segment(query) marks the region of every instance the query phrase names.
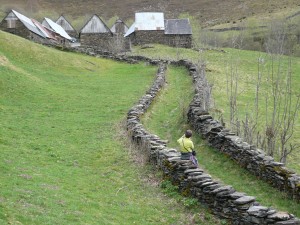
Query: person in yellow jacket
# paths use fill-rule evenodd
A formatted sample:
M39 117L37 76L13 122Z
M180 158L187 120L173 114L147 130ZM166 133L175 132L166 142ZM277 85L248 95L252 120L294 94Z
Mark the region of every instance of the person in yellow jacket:
M193 150L194 150L194 145L192 140L191 139L192 135L192 131L190 130L186 130L185 134L180 138L176 141L179 143L181 150L181 159L184 160L189 160L191 158Z

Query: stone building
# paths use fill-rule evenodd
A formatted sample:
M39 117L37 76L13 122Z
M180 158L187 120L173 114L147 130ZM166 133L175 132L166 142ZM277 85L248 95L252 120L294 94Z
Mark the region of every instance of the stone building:
M119 34L123 34L123 35L127 32L129 28L128 27L121 19L117 19L113 26L111 28L111 32L115 34L115 33Z
M113 26L111 27L111 31L113 34L113 39L110 43L110 49L111 51L116 53L119 52L126 51L130 50L130 43L129 39L124 37L125 33L127 32L129 28L128 27L121 19L117 19Z
M192 48L192 31L189 19L167 19L169 20L165 20L165 44L174 47Z
M189 19L172 19L164 20L164 13L150 12L135 13L135 21L125 34L125 37L129 38L131 44L136 45L141 45L155 43L168 45L174 47L179 47L192 48L192 30L190 24Z
M74 38L78 38L78 33L75 29L67 20L62 14L57 20L56 23L60 25L69 35L70 36Z
M11 10L7 15L1 22L0 25L0 29L6 32L8 32L39 43L46 43L50 42L51 37L47 36L47 32L43 30L43 29L36 26L32 19L29 18L14 10Z
M138 12L140 13L135 13L135 21L128 30L125 35L125 37L129 38L131 44L136 45L141 45L153 43L163 44L164 42L164 28L165 30L164 21L164 15L163 13L153 12Z
M109 45L113 38L113 34L106 24L102 21L100 17L96 15L93 15L87 22L80 31L79 33L80 43L81 41L81 46L91 47L97 49L107 51L105 50L109 50Z

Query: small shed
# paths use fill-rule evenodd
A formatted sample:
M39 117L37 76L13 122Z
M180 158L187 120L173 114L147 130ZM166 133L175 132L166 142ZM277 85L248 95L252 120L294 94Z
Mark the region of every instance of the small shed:
M160 12L138 12L140 13L135 13L135 21L132 25L128 30L124 36L130 38L131 43L135 45L140 45L152 43L156 43L163 44L164 42L164 32L165 28L164 23L164 14Z
M113 41L110 43L112 52L113 51L116 50L116 52L119 52L126 51L130 50L130 43L129 39L124 37L124 35L128 30L129 29L127 25L120 19L117 19L113 26L112 25L111 30L113 34Z
M37 42L42 43L47 42L47 38L43 32L41 32L39 28L33 23L31 19L14 10L11 10L7 15L1 22L0 25L0 29L7 32L20 36L27 39L36 41Z
M165 38L166 44L170 46L177 47L191 48L192 46L192 31L189 19L188 18L186 19L171 19L165 20Z
M129 28L128 27L121 19L117 19L113 26L111 28L111 32L115 34L115 33L119 34L123 34L123 35L127 32Z
M68 42L72 41L72 39L62 27L50 19L45 17L42 23L43 26L52 31L58 41L62 44L68 44Z
M81 46L87 46L92 47L96 49L103 50L108 50L108 43L112 40L113 36L113 34L106 24L102 21L100 17L95 14L89 19L80 31L79 33L80 43L81 41Z
M60 25L69 35L70 36L76 38L78 37L78 33L75 29L67 20L62 14L57 20L56 23Z

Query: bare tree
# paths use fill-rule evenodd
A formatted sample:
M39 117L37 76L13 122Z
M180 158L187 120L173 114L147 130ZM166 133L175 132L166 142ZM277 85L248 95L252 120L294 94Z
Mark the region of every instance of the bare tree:
M255 93L254 106L252 110L249 104L244 119L238 117L239 106L238 105L238 97L242 92L239 86L239 74L238 67L240 63L238 55L228 63L227 80L227 94L229 105L231 128L236 131L237 135L243 136L244 140L251 144L255 143L266 151L268 155L279 158L281 162L286 163L289 155L300 149L300 143L293 139L295 125L300 108L300 96L296 94L292 86L292 63L291 58L284 56L292 53L293 48L295 41L293 36L291 36L290 26L282 21L278 20L270 24L268 35L265 40L265 47L268 54L265 57L259 56L257 64L258 71L255 83ZM239 48L243 48L243 34L239 36L232 36L231 43L231 47ZM264 110L260 107L263 103L266 106ZM262 113L264 111L264 118L259 118ZM263 119L265 123L258 123ZM263 84L267 89L261 88Z
M227 95L229 103L230 115L230 120L231 128L235 128L236 131L239 136L240 130L240 122L238 121L237 114L237 103L238 89L239 75L238 70L238 66L237 68L238 63L237 60L234 64L233 60L232 60L229 66L230 66L229 71L227 74L227 79L226 77L227 83Z
M294 127L300 107L300 97L293 92L292 85L292 67L291 58L288 58L288 64L287 68L284 68L283 63L283 56L271 54L271 58L269 82L271 85L271 96L266 96L266 133L268 154L272 156L276 153L279 157L281 162L286 163L288 155L297 150L300 146L294 140L292 143L292 139L294 132Z
M294 144L290 143L290 139L292 138L294 131L295 119L297 119L297 116L299 111L300 101L299 102L300 97L299 94L296 98L294 105L293 104L293 100L292 83L291 60L289 60L288 73L287 71L286 81L284 82L285 88L285 90L283 98L283 111L279 118L280 126L280 161L286 164L287 156L290 154L294 151L298 149L300 146L299 144Z

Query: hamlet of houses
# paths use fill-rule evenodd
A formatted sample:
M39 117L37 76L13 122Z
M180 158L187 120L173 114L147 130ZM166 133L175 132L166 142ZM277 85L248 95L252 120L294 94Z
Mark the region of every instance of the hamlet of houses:
M36 20L29 18L12 9L0 23L0 30L14 34L41 44L65 46L68 47L75 47L80 46L93 48L99 50L110 51L112 46L121 45L123 51L131 50L131 45L158 44L162 44L174 47L192 48L192 31L189 19L164 19L164 13L158 12L143 12L135 13L135 22L129 27L119 18L110 29L97 14L93 15L78 32L74 28L66 19L62 14L55 22L46 17L41 23Z

